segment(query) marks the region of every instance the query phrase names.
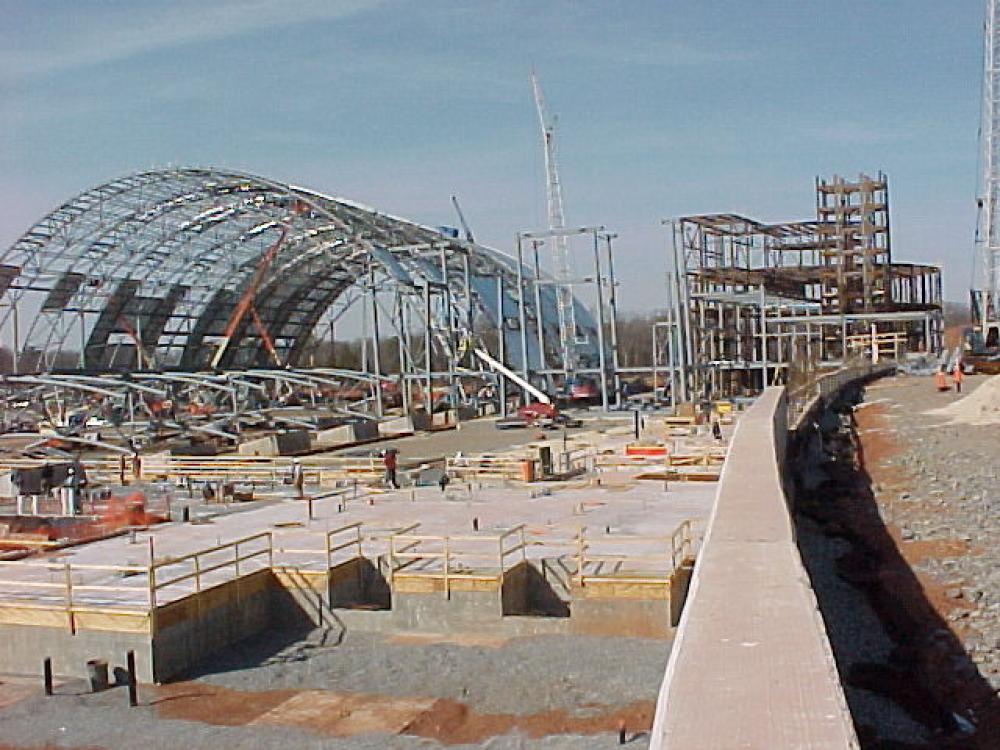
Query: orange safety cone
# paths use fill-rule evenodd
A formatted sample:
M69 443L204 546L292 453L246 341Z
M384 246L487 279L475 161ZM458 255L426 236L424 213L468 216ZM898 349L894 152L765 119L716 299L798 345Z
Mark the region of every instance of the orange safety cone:
M939 370L935 375L935 383L936 389L940 392L948 391L950 389L947 383L945 374L943 370Z

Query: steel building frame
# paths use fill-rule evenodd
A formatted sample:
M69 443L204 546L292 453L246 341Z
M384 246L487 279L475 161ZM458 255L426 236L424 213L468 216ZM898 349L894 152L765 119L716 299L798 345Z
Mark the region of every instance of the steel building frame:
M675 272L671 275L669 313L657 351L673 352L665 366L683 399L750 393L776 381L787 382L791 369L808 370L845 359L865 349L864 341L892 336L895 351L939 352L943 334L941 268L933 266L892 261L887 178L881 174L874 178L862 174L854 182L840 177L816 180L816 219L770 224L736 214L704 214L664 222L671 229Z
M263 256L282 234L286 235L253 298L253 307L285 367L313 365L310 347L325 319L334 320L352 307L361 307L372 354L364 373L377 380L387 374L379 361L379 337L390 329L399 341L403 379L447 378L453 385L461 373L482 372L478 363L462 361L469 339L485 331L500 331L498 359L513 370L530 371L540 382L550 362L560 357L558 321L547 312L556 308L555 288L536 280L532 294L524 292L530 273L510 255L348 200L240 172L208 168L174 168L132 174L85 191L41 219L0 256L0 288L8 303L0 313L0 326L14 349L14 374L38 374L62 371L97 374L112 371L148 371L190 373L208 370L238 303L252 286ZM247 370L271 366L264 336L248 315L240 321L218 364L219 370ZM597 343L602 333L588 310L576 300L578 325L587 341L581 348L582 365L594 369L603 357ZM414 341L415 327L424 339Z

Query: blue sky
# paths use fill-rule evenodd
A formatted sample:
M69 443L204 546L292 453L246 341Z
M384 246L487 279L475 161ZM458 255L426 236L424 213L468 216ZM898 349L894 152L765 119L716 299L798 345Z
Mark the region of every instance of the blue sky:
M532 65L539 71L550 109L559 115L558 146L568 223L605 225L617 231L623 307L635 311L661 306L666 235L659 220L688 213L735 211L766 220L809 218L814 210L813 177L883 170L890 176L894 249L898 259L944 263L947 296L964 300L970 279L975 216L982 0L813 0L482 2L339 0L104 0L0 0L0 246L8 245L41 216L79 191L130 171L169 164L234 167L355 199L428 224L456 224L448 196L457 194L479 241L510 251L515 231L544 225L545 201L541 146L528 77Z

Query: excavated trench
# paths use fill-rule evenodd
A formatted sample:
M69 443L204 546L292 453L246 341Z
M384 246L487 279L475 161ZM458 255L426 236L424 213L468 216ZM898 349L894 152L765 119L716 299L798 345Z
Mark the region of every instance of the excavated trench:
M980 674L948 624L936 610L915 573L901 555L879 512L853 408L864 398L862 390L847 392L819 418L814 429L796 440L793 450L794 515L799 547L823 615L862 749L1000 748L1000 712L996 695Z

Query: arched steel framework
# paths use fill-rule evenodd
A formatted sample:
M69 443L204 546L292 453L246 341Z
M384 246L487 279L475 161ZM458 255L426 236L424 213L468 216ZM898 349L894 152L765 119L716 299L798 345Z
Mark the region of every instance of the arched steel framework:
M306 363L311 334L325 313L363 300L373 308L387 296L424 306L421 316L435 331L435 345L454 356L460 337L489 327L496 331L499 310L503 309L506 362L520 370L527 350L529 369L537 373L556 361L559 335L554 291L544 284L518 293L517 263L510 256L359 204L256 176L228 170L187 168L144 172L117 179L83 193L42 218L0 257L0 285L10 302L0 321L18 352L20 372L72 369L95 371L136 368L137 348L145 352L146 368L196 370L209 366L232 312L252 281L263 255L287 226L287 235L254 298L254 307L285 365ZM263 341L249 315L244 317L218 365L226 369L270 364ZM578 302L580 336L596 342L594 320ZM383 325L406 326L405 315L383 315ZM126 346L128 357L118 356L124 338L141 340L142 347ZM596 364L596 343L582 357ZM540 357L539 341L545 342L546 356ZM540 317L544 336L536 335Z

